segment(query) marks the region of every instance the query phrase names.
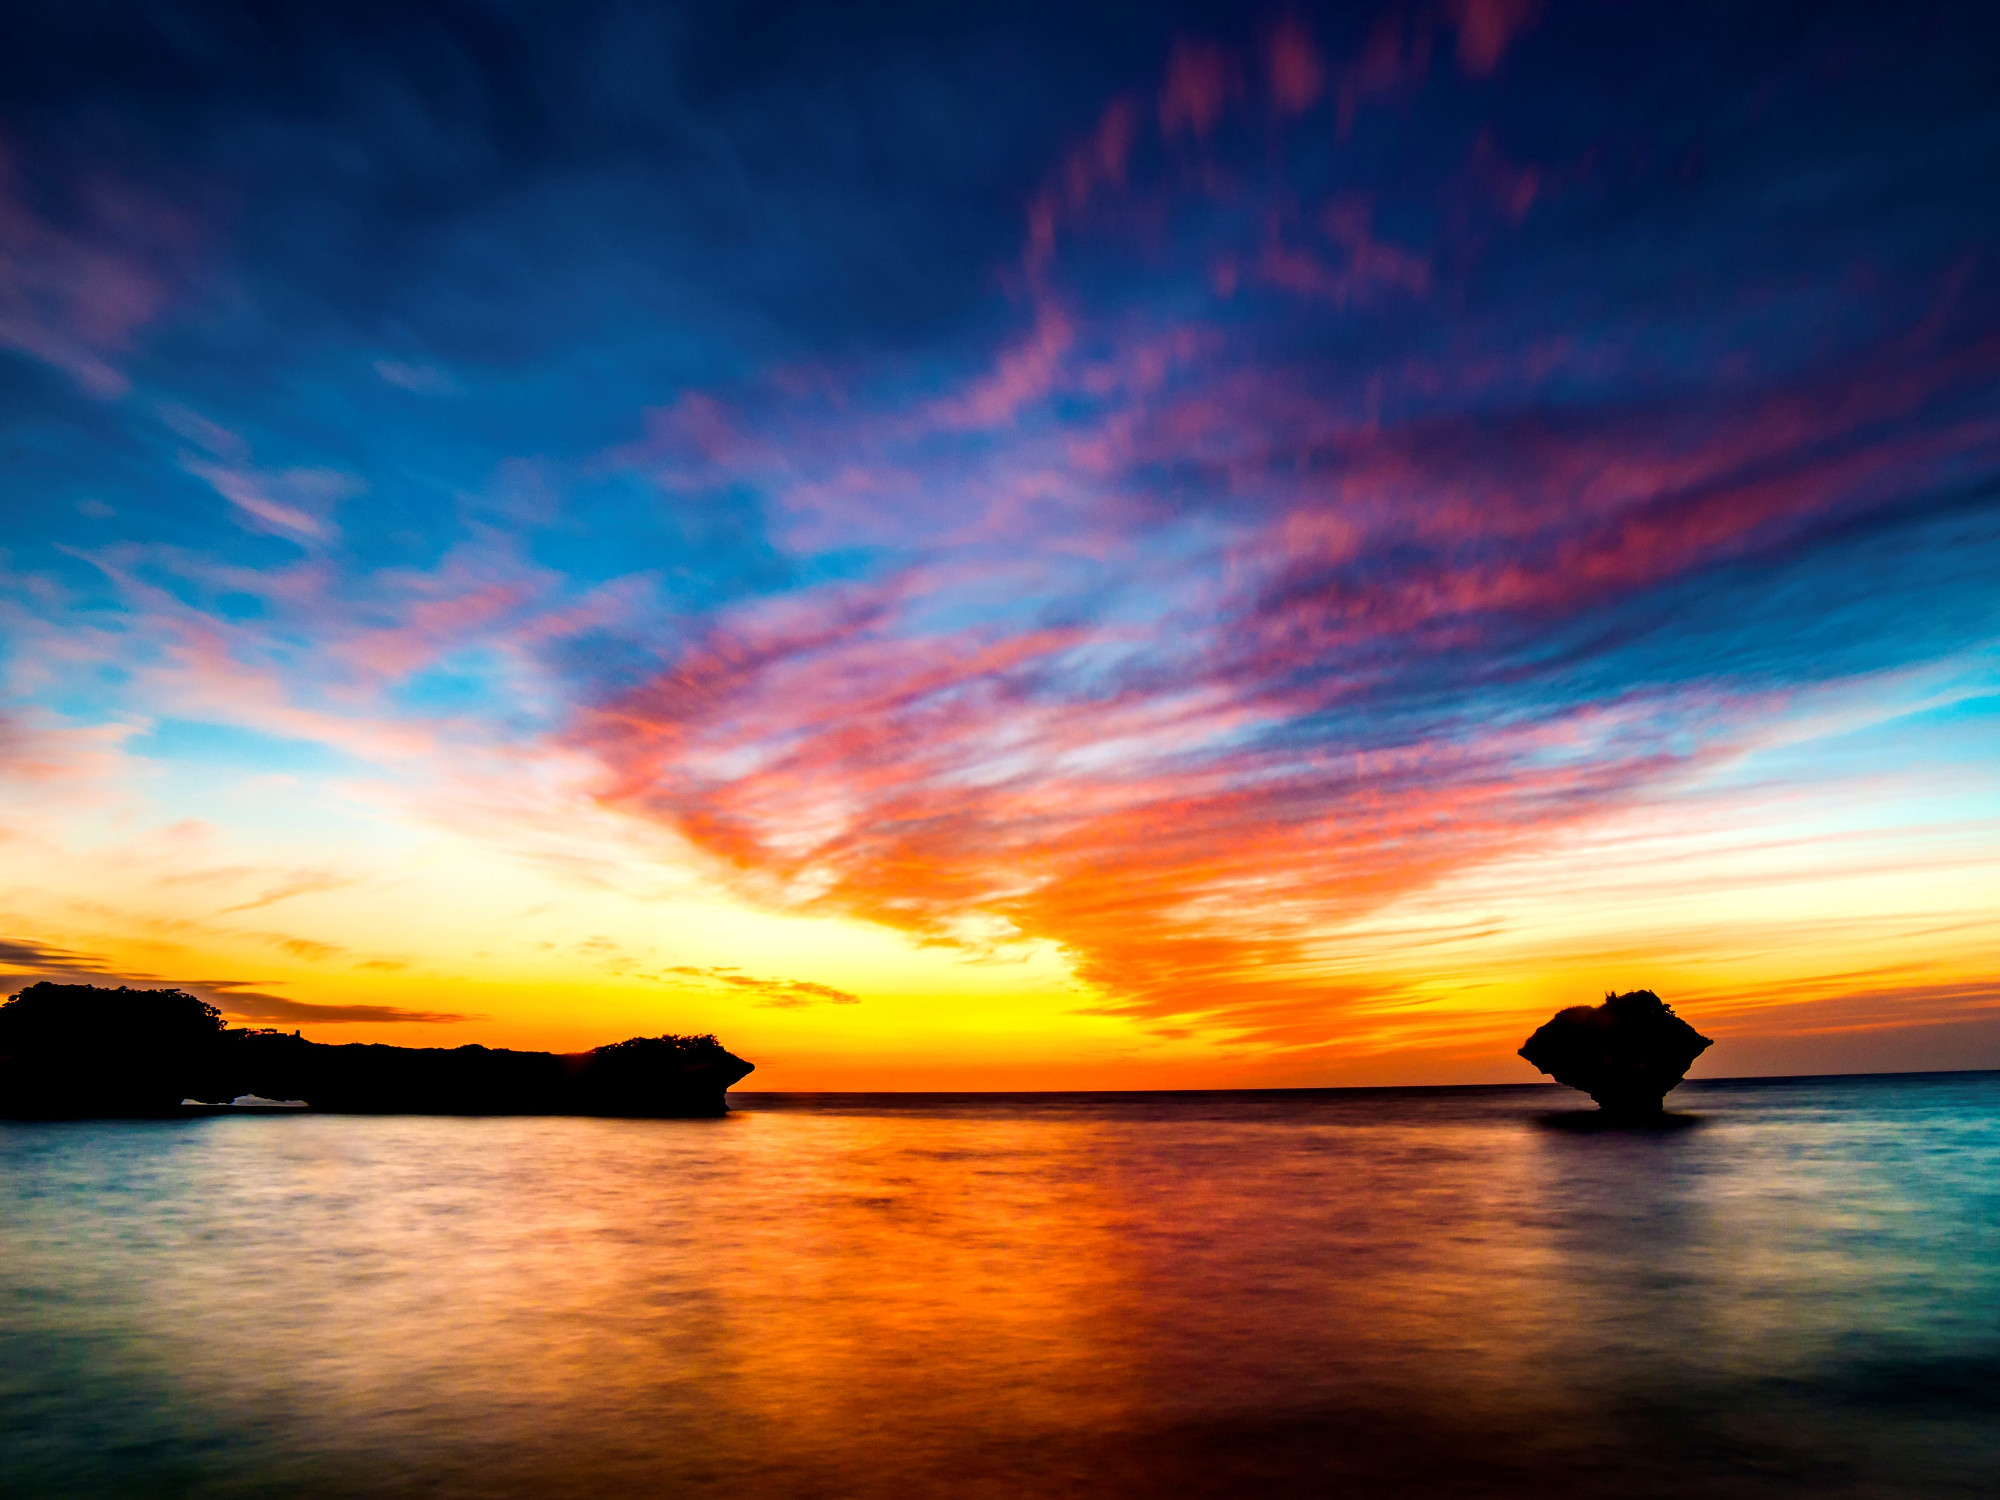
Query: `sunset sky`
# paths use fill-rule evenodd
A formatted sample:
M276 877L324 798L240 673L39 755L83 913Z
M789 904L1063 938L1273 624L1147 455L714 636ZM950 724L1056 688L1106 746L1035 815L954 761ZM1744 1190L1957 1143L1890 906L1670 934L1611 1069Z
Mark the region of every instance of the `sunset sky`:
M0 30L0 990L45 978L187 986L238 1020L338 1040L579 1048L639 1033L716 1031L769 1088L1175 1087L1534 1080L1513 1049L1553 1008L1644 985L1717 1040L1697 1075L2000 1066L2000 21L1990 6L1574 4L1497 0L1256 10L1142 5L124 4L23 0Z

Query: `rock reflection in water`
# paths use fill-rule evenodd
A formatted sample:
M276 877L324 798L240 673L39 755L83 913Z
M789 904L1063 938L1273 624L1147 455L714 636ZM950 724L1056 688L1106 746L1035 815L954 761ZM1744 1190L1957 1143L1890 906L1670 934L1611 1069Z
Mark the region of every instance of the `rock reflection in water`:
M1698 1130L1582 1134L1546 1125L1555 1090L939 1100L764 1100L722 1122L325 1118L9 1127L0 1136L0 1446L13 1455L4 1494L548 1495L1319 1494L1346 1484L1429 1494L1946 1493L1996 1472L1990 1394L2000 1340L1998 1079L1683 1090Z

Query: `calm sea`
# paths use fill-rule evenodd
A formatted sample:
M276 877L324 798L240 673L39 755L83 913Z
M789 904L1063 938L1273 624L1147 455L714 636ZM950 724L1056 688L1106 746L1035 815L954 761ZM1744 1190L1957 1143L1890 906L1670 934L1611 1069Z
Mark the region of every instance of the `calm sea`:
M1578 1130L1573 1094L1552 1088L1089 1096L742 1096L720 1121L305 1117L0 1127L0 1495L25 1496L693 1496L1892 1495L2000 1495L2000 1074L1687 1085L1672 1100L1689 1122L1653 1133Z

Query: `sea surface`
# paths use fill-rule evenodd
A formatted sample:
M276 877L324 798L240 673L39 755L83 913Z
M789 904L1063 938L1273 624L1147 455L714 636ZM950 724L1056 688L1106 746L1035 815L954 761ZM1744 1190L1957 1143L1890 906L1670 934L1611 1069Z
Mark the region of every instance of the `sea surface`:
M0 1496L62 1496L1094 1496L1989 1496L2000 1494L2000 1073L1691 1084L1674 1094L1674 1129L1599 1130L1578 1096L1552 1087L1145 1095L741 1096L718 1121L303 1116L0 1126Z

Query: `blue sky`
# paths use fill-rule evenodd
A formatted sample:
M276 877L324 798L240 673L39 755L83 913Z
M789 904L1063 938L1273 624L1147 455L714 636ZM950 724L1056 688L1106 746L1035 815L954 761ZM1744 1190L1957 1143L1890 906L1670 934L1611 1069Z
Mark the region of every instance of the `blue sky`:
M900 1009L795 1041L800 1058L903 1048L1001 1003L955 969L1013 952L1044 992L1128 1028L1118 1058L1205 1040L1229 1077L1407 1054L1422 1077L1489 1069L1513 1020L1577 980L1527 908L1500 923L1528 947L1451 960L1507 968L1509 1009L1466 1019L1458 970L1374 934L1384 920L1675 807L1805 838L1864 819L1911 842L1852 866L1853 891L1910 863L1950 886L1935 829L1991 827L2000 465L2000 109L1988 76L1996 23L1980 8L1446 2L1320 10L1224 7L18 4L0 22L0 641L18 838L85 884L115 840L199 826L217 871L344 870L257 886L413 901L398 862L446 835L574 889L673 887L784 927L790 979L863 994L877 963ZM352 1011L358 973L258 970L244 934L166 875L107 904L80 889L16 891L2 911L23 943L99 955L101 971L274 985ZM1854 1022L1851 984L1809 986L1794 1021L1743 1011L1761 1041L1967 1024L1926 971ZM1692 987L1722 1014L1775 959L1758 898ZM1674 926L1619 910L1630 961L1676 973ZM1992 932L1975 927L1921 963L1989 975ZM289 940L361 955L358 905ZM418 882L443 909L465 906L464 849ZM475 987L473 949L444 944L424 983ZM511 1026L559 1025L563 1005L489 1001ZM902 958L820 954L821 921ZM1714 899L1761 880L1718 855L1703 877ZM1925 928L1919 912L1869 951L1877 969ZM246 787L283 788L284 810L245 811ZM547 843L588 826L602 859Z

